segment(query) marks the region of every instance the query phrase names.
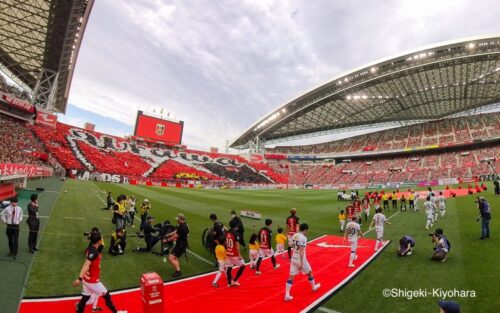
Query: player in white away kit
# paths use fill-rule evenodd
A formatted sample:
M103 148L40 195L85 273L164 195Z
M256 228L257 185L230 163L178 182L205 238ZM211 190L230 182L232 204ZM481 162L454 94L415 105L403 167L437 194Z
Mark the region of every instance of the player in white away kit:
M375 230L377 235L377 239L375 245L375 249L373 250L377 251L378 250L379 242L383 247L383 242L384 224L391 224L387 219L383 213L381 208L379 208L374 216L369 228L372 228L374 224L375 226Z
M433 210L433 222L436 222L438 220L438 216L439 214L437 209L438 207L438 199L432 191L431 195L430 200L434 205Z
M431 227L433 226L434 216L435 206L433 202L431 200L431 196L427 196L426 200L423 205L427 219L426 228L428 231L429 227Z
M286 291L284 299L285 301L289 301L294 298L290 295L290 292L295 276L301 272L307 276L312 288L313 292L320 288L320 284L315 284L314 278L312 274L312 270L307 260L306 255L306 250L307 240L306 236L309 228L308 224L304 223L299 225L299 232L294 234L292 239L293 245L292 247L293 251L290 266L290 272L289 278L286 283Z
M439 196L437 198L439 208L441 215L441 217L445 217L444 216L446 212L446 199L441 191L440 193L439 191Z
M344 242L347 236L351 247L350 259L348 267L353 267L355 266L353 262L357 259L356 251L357 251L358 242L358 238L363 236L364 235L361 230L360 226L356 221L356 217L353 217L351 221L346 225L346 230L344 236Z

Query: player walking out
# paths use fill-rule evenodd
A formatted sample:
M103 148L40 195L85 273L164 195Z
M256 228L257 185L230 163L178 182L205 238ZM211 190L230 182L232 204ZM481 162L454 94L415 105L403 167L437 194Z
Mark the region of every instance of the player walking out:
M438 200L434 193L432 191L431 195L430 200L433 204L433 222L436 222L438 220L438 216L439 214L437 209L438 207Z
M348 267L353 267L355 266L353 262L357 259L356 250L357 252L358 241L358 237L363 237L363 234L361 230L360 226L356 221L356 217L353 217L353 221L349 222L346 226L346 230L344 236L344 242L347 236L351 247L351 251L349 264Z
M375 226L375 230L377 235L377 239L376 241L374 250L376 251L378 250L379 242L383 247L383 242L384 224L391 224L387 219L383 213L381 208L379 208L378 210L377 208L377 213L375 214L371 224L370 225L370 229L374 224Z
M289 261L291 258L291 254L292 238L295 233L297 233L297 231L299 223L299 219L296 215L296 209L293 207L290 211L291 214L286 220L288 240L288 255Z
M368 219L370 214L370 202L369 198L365 196L361 201L362 202L362 206L364 213L365 221L366 223ZM343 230L342 228L341 230Z
M446 198L444 196L442 190L441 192L440 190L439 195L437 198L438 203L440 212L441 213L441 217L445 217L444 216L446 212Z
M307 238L306 236L309 228L308 224L304 223L299 226L299 232L294 235L292 239L293 250L293 254L290 265L290 273L289 278L286 283L286 291L284 300L289 301L293 299L293 298L290 294L291 289L295 276L301 272L307 276L312 288L313 292L320 288L320 283L316 284L314 278L312 274L312 270L307 260L306 253ZM359 224L355 224L359 226Z
M244 260L240 254L239 233L237 229L237 223L234 219L229 222L230 230L225 234L226 248L226 270L228 285L228 287L239 286L238 279L242 274L245 268L245 264ZM240 267L234 279L232 279L232 269L235 265Z
M270 256L273 266L275 270L281 266L278 264L276 264L276 261L272 247L272 231L270 228L272 224L272 219L266 219L265 224L266 226L260 229L258 234L259 244L260 242L259 251L259 258L257 262L256 269L256 276L261 274L260 270L260 266L263 258Z
M86 260L82 267L79 277L73 283L74 287L79 286L81 284L83 285L82 292L82 297L77 306L77 313L84 313L85 305L90 298L92 293L103 297L108 308L114 313L125 313L128 311L118 311L115 307L111 299L111 295L100 280L100 265L102 256L98 249L102 242L102 238L101 233L95 232L90 234L90 240L91 246L86 251Z
M427 217L426 230L430 229L429 228L429 227L433 227L434 216L434 212L435 208L434 204L431 200L431 196L427 196L426 200L423 205Z

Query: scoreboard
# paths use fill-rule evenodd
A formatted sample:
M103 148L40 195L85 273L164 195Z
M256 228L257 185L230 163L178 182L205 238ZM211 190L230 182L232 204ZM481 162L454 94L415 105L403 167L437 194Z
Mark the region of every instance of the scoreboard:
M153 140L158 141L175 144L180 144L182 140L183 127L184 123L183 121L176 122L155 117L147 115L145 115L142 111L138 111L134 132L134 136L141 137Z

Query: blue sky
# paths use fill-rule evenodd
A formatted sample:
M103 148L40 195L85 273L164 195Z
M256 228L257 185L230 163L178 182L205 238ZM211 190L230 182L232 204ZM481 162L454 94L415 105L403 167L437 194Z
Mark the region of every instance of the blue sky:
M500 33L500 2L491 0L477 1L426 0L410 1L373 1L369 0L349 1L262 0L220 1L199 0L185 1L136 0L132 1L100 0L95 2L76 64L66 116L60 116L60 120L80 126L86 121L94 123L99 131L122 136L132 134L137 110L149 112L154 108L164 108L176 118L185 122L183 143L193 148L224 147L226 140L233 140L267 113L282 104L350 69L404 51L444 41L479 35Z

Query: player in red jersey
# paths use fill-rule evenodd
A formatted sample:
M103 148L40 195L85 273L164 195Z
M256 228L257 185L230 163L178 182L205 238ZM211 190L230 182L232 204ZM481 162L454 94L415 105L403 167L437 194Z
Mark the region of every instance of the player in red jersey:
M355 215L357 218L359 224L361 224L361 218L362 208L361 206L362 204L358 197L355 197L357 198L353 201L353 205L355 209Z
M289 261L290 259L291 261L291 251L293 243L293 239L292 239L294 234L297 233L300 219L296 216L296 210L297 209L293 208L290 210L291 216L287 217L286 222L288 242L288 249L287 247Z
M261 274L260 270L260 266L263 258L270 256L274 269L278 269L281 265L277 264L276 265L276 261L272 247L272 231L270 228L272 224L272 219L266 219L265 224L266 226L260 229L258 233L258 239L260 244L259 249L259 258L256 265L256 276Z
M100 280L100 266L102 255L99 251L99 247L102 243L102 237L100 232L94 232L90 234L90 240L91 246L88 247L86 251L86 260L82 267L79 277L73 282L73 286L76 287L83 283L82 297L76 308L76 313L83 313L87 302L90 298L92 293L103 297L108 308L114 313L125 313L128 311L118 311L115 307L111 299L111 295Z
M347 214L348 218L348 222L352 221L352 219L355 215L355 209L353 205L348 205L345 210Z
M242 274L245 268L245 263L240 253L239 233L237 228L238 224L236 220L231 220L229 224L230 230L225 233L226 259L226 273L227 275L228 287L239 286L238 279ZM235 266L240 266L240 267L234 279L232 279L232 268Z
M366 223L368 219L370 214L370 201L368 197L366 195L361 201L362 204L361 205L364 212L365 221Z

